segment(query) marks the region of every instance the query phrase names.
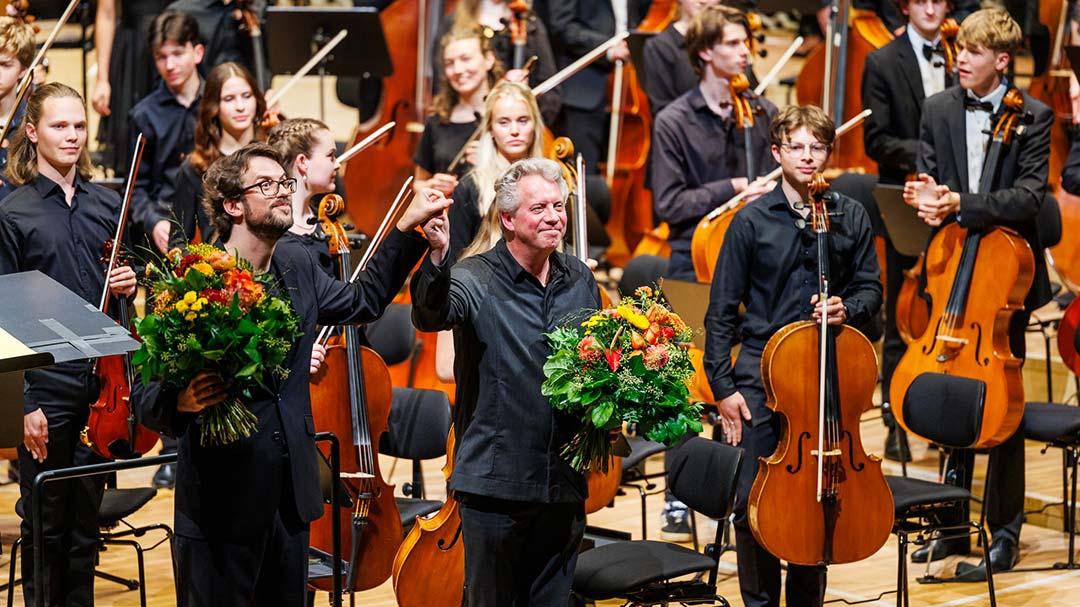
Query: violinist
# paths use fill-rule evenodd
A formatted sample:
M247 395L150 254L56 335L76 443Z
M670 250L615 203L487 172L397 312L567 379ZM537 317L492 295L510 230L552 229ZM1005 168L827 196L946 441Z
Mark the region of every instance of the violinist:
M309 362L318 324L344 324L374 321L389 304L429 246L414 228L445 211L448 202L416 196L357 281L349 284L329 278L304 251L275 245L293 224L291 198L297 183L287 174L276 151L264 143L252 143L214 161L204 179L206 209L226 248L252 263L257 272L271 272L277 283L276 294L290 300L303 333L283 362L290 373L255 392L245 405L258 417L258 430L249 438L222 448L201 446L194 420L199 412L224 401L223 379L207 369L182 390L166 390L157 385L135 385L133 401L143 409L143 422L180 439L175 514L176 587L179 605L281 605L306 606L308 531L310 522L323 514L309 390Z
M1009 332L1012 353L1023 361L1026 352L1024 334L1030 312L1049 301L1051 292L1036 220L1047 186L1049 143L1053 112L1044 104L1024 94L1024 109L1031 112L1034 120L1016 136L995 171L997 182L995 191L979 191L992 122L1010 85L1004 76L1023 41L1021 29L1004 10L986 8L969 16L962 24L957 39L959 84L927 99L921 117L917 180L905 183L904 196L927 224L936 227L955 220L964 228L1012 227L1030 243L1035 258L1035 276L1022 310L1012 316ZM1019 432L991 450L987 481L994 487L984 505L993 536L988 558L996 572L1011 569L1019 558L1018 542L1023 517L1024 497L1024 433ZM971 549L968 537L935 543L932 561L953 554L965 554ZM970 488L974 453L969 449L950 461L950 466ZM958 578L971 581L985 577L985 560L976 567L964 562L957 565Z
M11 146L7 177L18 189L0 203L0 275L37 269L96 306L106 285L114 297L132 297L136 288L136 274L128 267L118 267L106 278L99 261L104 243L114 236L122 202L116 193L90 181L91 163L86 147L87 123L82 97L67 85L51 83L39 87L28 99L24 120ZM18 451L21 474L22 558L26 604L32 606L37 592L45 593L45 604L92 605L95 565L99 541L98 512L106 480L101 475L44 485L43 516L45 579L35 579L30 498L33 478L42 471L103 462L79 440L93 403L99 398L98 379L91 361L81 359L25 373L24 440Z
M18 83L22 79L33 60L36 48L33 30L31 26L17 19L7 16L0 16L0 116L0 121L7 117L16 101ZM0 199L16 189L5 179L0 176ZM6 167L8 150L6 146L0 147L0 174ZM12 118L13 124L21 121L25 108L25 104L17 109ZM12 141L18 129L10 127L6 134L7 145Z
M688 27L686 39L687 52L699 79L699 84L666 107L658 116L655 128L651 175L656 216L670 225L671 258L667 275L672 278L695 280L690 253L691 236L700 218L746 189L752 200L772 187L755 182L746 175L749 154L761 175L775 168L775 161L768 151L768 123L777 110L771 102L748 91L744 93L758 114L752 131L751 150L746 149L743 136L732 114L730 79L745 72L749 56L749 27L744 13L726 6L713 6L702 11Z
M577 422L555 412L541 393L543 362L550 351L544 332L571 316L600 306L599 289L586 264L557 251L565 233L568 190L558 162L533 157L513 163L495 183L495 200L503 238L491 249L450 266L449 230L445 220L437 219L424 226L433 250L411 281L414 323L424 332L454 329L458 356L455 362L457 389L454 425L459 440L450 487L459 501L465 554L465 604L471 607L493 607L509 605L563 605L568 602L578 549L585 527L584 501L587 493L586 480L559 455L560 445L571 435ZM424 195L441 200L442 193L428 189Z
M780 562L757 543L749 525L746 503L761 459L774 453L781 431L781 418L767 408L760 373L763 347L776 331L796 320L811 319L820 322L823 307L829 324L848 324L863 330L878 312L882 295L872 228L864 206L840 194L830 209L832 296L822 305L818 300L817 251L806 202L809 182L826 164L836 134L832 121L817 106L788 106L770 124L771 153L782 169L781 184L735 214L720 252L705 320L706 346L704 362L727 442L747 450L738 480L734 513L739 579L743 602L747 607L780 605ZM826 572L824 568L787 564L787 605L822 605ZM735 364L730 363L734 344L742 344ZM740 323L740 306L746 306Z
M168 12L158 15L152 23L149 40L155 65L162 81L151 93L136 104L129 117L130 148L141 131L146 141L144 160L139 167L132 206L132 217L142 229L153 248L163 253L168 249L170 230L171 205L176 189L176 182L183 159L193 149L196 115L202 92L202 82L197 69L203 58L204 49L199 40L198 25L192 17L181 13Z
M511 9L511 0L460 0L453 11L442 19L435 39L439 40L449 31L479 28L490 41L491 50L507 70L523 67L514 65L515 45L510 24L519 17ZM529 71L526 81L512 73L510 79L535 87L555 74L557 68L547 29L531 10L521 17L526 28L523 55L525 61L532 57L537 57L536 65ZM537 99L545 123L552 124L558 116L561 106L561 87L557 87ZM432 65L439 65L443 62L438 56Z
M171 203L173 217L169 237L169 247L181 247L199 234L203 242L215 242L215 233L211 221L201 203L203 196L202 178L208 168L217 158L229 154L263 136L258 122L265 113L265 101L251 73L239 63L227 62L213 68L206 79L198 106L192 149L180 166Z
M864 123L864 141L866 152L878 165L880 184L902 185L915 170L919 144L918 128L924 99L943 90L953 82L954 74L947 74L942 55L942 41L939 31L952 6L951 0L903 0L898 5L908 21L905 33L868 55L862 82L862 104L873 111ZM883 228L878 233L885 238L886 264L885 337L882 361L882 392L887 403L891 375L906 348L896 326L896 303L904 278L904 271L914 266L916 258L898 253ZM887 418L888 434L885 445L885 456L893 460L911 459L906 437L899 431L890 413Z
M699 78L687 56L685 37L690 24L699 13L706 8L720 3L719 0L679 0L679 17L660 33L648 39L645 43L643 53L643 66L645 74L643 85L649 100L649 107L654 120L662 109L683 94L698 85Z
M433 104L433 114L425 120L424 131L413 158L415 164L413 188L417 193L428 187L437 189L449 196L457 185L459 175L463 174L475 159L476 143L465 146L478 125L487 94L504 73L503 67L492 51L489 41L479 28L452 31L441 38L439 44L443 77ZM464 147L464 161L451 171L450 166Z

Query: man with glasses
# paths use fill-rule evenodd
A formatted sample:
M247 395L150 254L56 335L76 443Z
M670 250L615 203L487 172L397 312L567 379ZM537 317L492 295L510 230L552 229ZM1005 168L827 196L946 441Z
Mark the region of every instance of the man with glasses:
M276 278L272 294L289 299L303 332L284 361L289 374L283 379L271 379L245 403L258 418L258 429L253 436L222 447L204 447L199 442L197 414L224 401L226 384L214 371L202 371L183 390L136 386L134 401L143 411L144 424L179 439L175 516L177 605L306 605L307 560L309 523L323 514L309 387L309 363L318 325L365 323L376 319L400 289L429 246L415 228L444 213L449 201L423 195L415 197L358 280L349 284L328 277L306 251L293 247L276 248L277 240L293 225L291 197L297 181L288 177L274 148L255 142L211 164L204 179L206 209L227 250L249 261L258 273L270 272Z
M808 186L813 176L825 167L835 136L835 126L822 110L814 106L788 106L770 124L771 153L782 169L781 184L736 214L726 234L711 287L710 301L705 320L706 344L704 363L722 420L725 440L746 450L739 478L734 513L739 579L743 602L748 607L780 605L781 562L758 544L750 528L747 512L748 497L761 459L776 451L782 421L768 409L760 375L761 355L768 340L783 327L798 320L820 321L823 306L818 303L818 263L816 240L809 217ZM847 196L837 195L830 203L830 296L824 306L829 325L849 324L864 331L883 301L871 222L863 206ZM825 587L825 568L788 564L787 606L822 605ZM736 342L742 345L733 366L731 354ZM740 306L746 306L740 320Z

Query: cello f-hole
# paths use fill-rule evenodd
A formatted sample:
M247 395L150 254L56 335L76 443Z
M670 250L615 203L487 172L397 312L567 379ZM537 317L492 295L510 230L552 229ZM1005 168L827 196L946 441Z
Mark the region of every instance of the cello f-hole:
M853 471L858 472L862 471L866 465L862 463L856 463L854 459L854 446L853 437L850 432L845 430L842 435L848 440L849 446L848 450L849 460L849 465Z
M977 335L975 349L975 360L977 365L985 367L989 365L990 361L988 357L983 358L981 351L981 343L983 335L983 332L980 324L976 322L972 322L970 327L976 331Z
M797 450L798 458L794 469L791 465L785 466L788 473L795 474L801 470L803 461L803 439L808 440L812 438L809 432L804 432L800 434L797 445Z

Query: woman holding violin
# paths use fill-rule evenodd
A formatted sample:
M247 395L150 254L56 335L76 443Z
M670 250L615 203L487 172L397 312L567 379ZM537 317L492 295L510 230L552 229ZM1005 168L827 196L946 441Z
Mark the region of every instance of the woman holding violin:
M218 236L202 204L203 192L202 178L208 167L216 160L263 136L259 123L266 111L265 100L251 73L239 63L227 62L215 67L207 77L198 110L194 139L194 150L181 164L172 205L175 220L172 224L169 239L170 247L182 246L198 236L202 242L214 242Z
M819 301L817 265L818 254L809 222L808 187L812 177L826 165L835 134L834 124L823 111L814 106L788 106L770 124L771 154L782 170L781 184L736 214L726 234L711 287L710 301L705 320L706 340L705 365L721 417L725 440L747 451L739 477L734 513L740 587L744 604L751 607L780 605L780 560L761 547L750 526L748 506L760 459L774 453L782 432L781 418L767 408L761 375L763 349L770 338L783 327L798 320L811 319L820 322L823 312L829 325L865 326L878 311L882 297L871 225L863 206L840 194L830 206L832 239L828 262L831 267L830 297L823 303ZM825 588L825 568L788 563L787 605L822 605ZM731 355L735 343L742 343L736 362L732 366ZM822 516L810 506L805 506L806 516ZM746 306L740 322L740 306ZM790 508L804 508L792 502Z
M25 118L11 146L7 171L9 180L19 188L0 204L0 274L39 270L97 307L106 287L113 297L130 297L136 292L136 274L128 267L117 267L107 278L100 264L104 244L115 235L121 204L117 193L91 182L84 101L76 91L58 82L40 86L27 100ZM90 361L67 362L25 373L24 440L19 449L22 503L23 579L28 604L32 604L37 593L45 592L45 604L93 604L94 569L98 550L98 512L106 479L100 476L47 484L44 491L45 579L39 580L33 575L31 486L35 476L43 471L103 461L80 441L80 431L85 427L91 405L99 396L98 378Z

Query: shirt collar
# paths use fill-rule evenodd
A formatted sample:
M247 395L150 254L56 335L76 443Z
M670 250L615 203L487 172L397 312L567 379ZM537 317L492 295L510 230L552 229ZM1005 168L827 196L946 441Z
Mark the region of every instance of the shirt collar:
M998 87L984 97L979 98L970 90L966 90L966 95L981 102L991 102L996 113L1000 108L1001 103L1008 89L1008 82L1003 78Z
M713 113L709 109L699 84L691 89L688 96L688 101L692 109L696 111L709 110L710 114Z
M61 189L61 185L39 173L31 183L36 192L44 199L49 197L54 191ZM74 183L76 192L83 192L87 191L84 180L76 173Z
M181 104L176 96L166 85L164 80L160 80L157 88L155 92L162 100L162 102L170 102L180 107L186 107ZM205 81L199 76L199 86L197 94L193 101L187 108L196 111L201 102L201 98L205 87Z
M527 278L531 278L535 279L531 273L518 263L518 262L509 251L505 239L499 239L493 248L492 251L508 275L512 277L515 283ZM567 272L567 265L561 254L557 251L552 253L549 258L550 268L550 276Z
M922 57L922 50L925 45L936 46L938 41L939 37L932 41L926 39L916 32L914 27L907 27L906 31L917 57Z

